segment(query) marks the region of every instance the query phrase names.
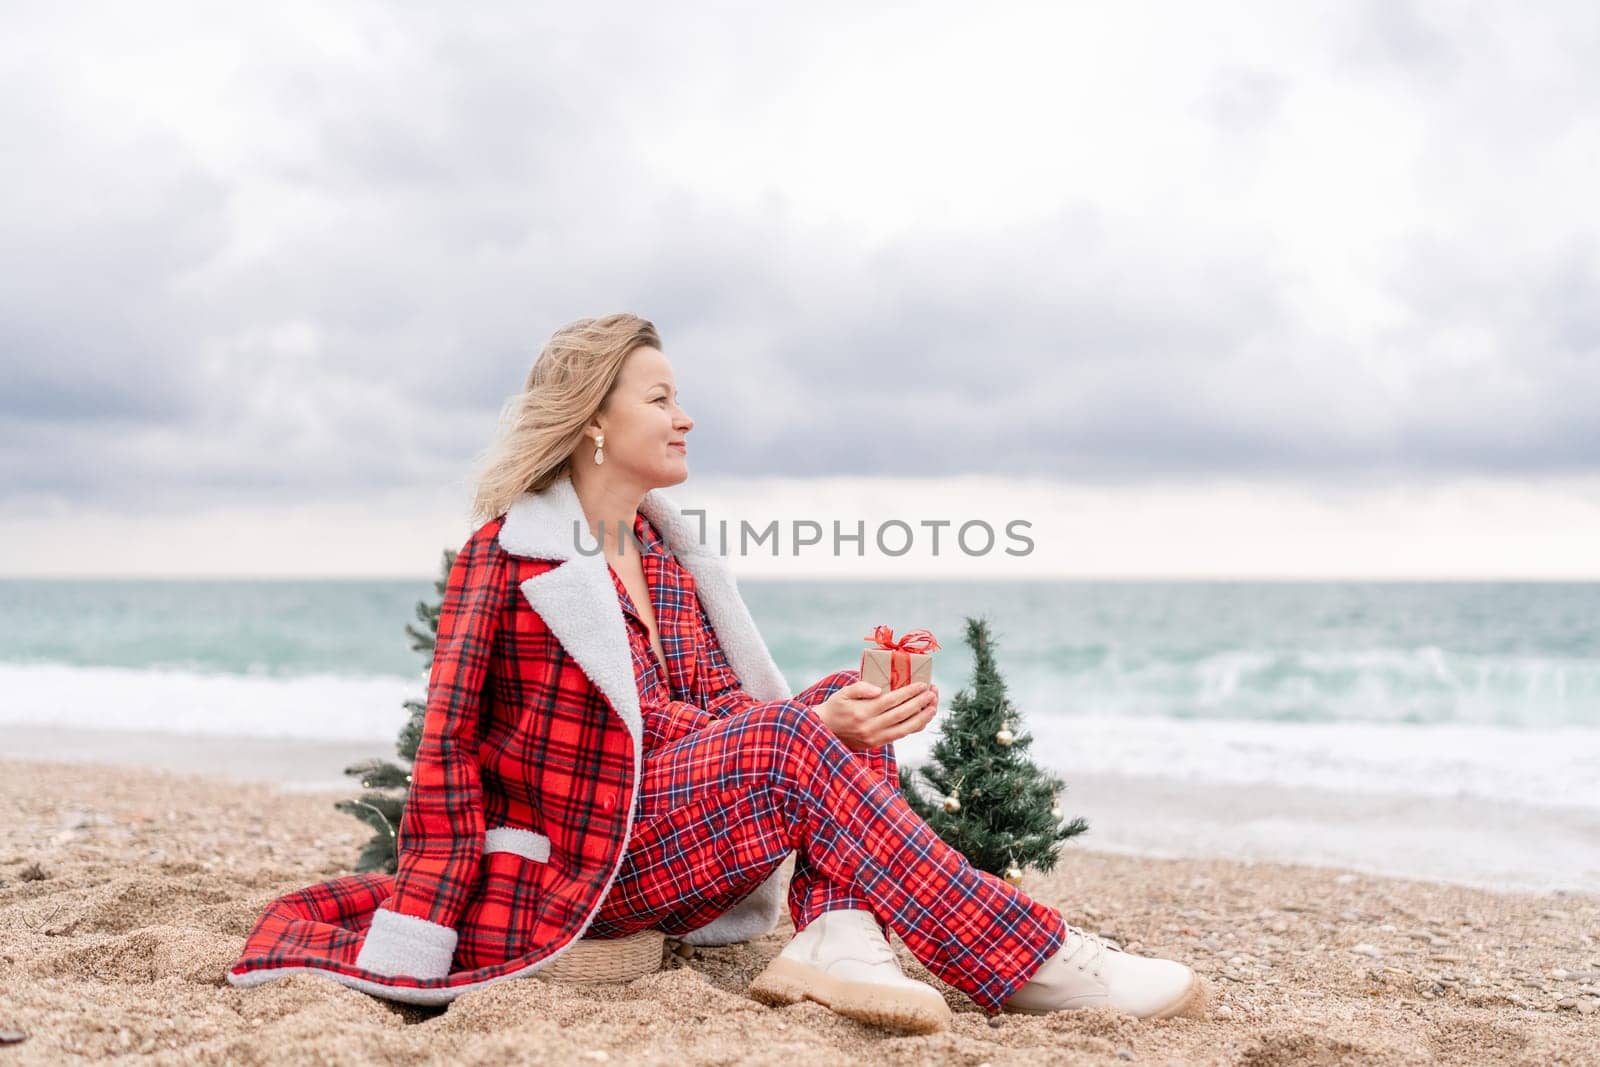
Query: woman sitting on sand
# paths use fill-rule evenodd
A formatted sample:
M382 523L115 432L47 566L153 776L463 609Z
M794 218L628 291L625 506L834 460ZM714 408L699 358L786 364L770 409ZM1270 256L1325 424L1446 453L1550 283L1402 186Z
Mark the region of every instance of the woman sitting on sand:
M785 899L797 933L749 989L767 1004L810 998L850 1017L914 1033L947 1027L951 1013L940 991L903 974L886 936L892 929L928 970L990 1012L1110 1007L1151 1019L1203 1009L1205 988L1186 965L1137 955L1065 923L1061 914L966 861L911 810L900 793L893 741L924 728L937 710L938 689L916 684L882 693L847 669L790 695L723 562L660 491L687 478L686 436L695 424L679 405L672 370L651 322L619 313L569 324L551 337L515 401L503 451L482 477L476 505L486 521L461 548L448 577L427 696L425 724L399 833L397 874L346 875L278 899L261 916L229 981L248 986L304 968L389 999L441 1004L470 989L536 972L578 941L654 929L695 945L731 944L773 930ZM781 868L792 851L796 860L786 892Z

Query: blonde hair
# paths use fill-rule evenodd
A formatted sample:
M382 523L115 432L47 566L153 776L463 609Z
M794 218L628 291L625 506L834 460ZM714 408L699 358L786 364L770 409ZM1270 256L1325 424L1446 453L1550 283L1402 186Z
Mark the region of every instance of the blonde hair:
M486 521L500 516L523 494L543 491L567 472L569 460L583 439L583 428L609 397L627 356L641 346L662 347L653 323L627 312L580 319L559 328L545 345L529 373L522 391L508 399L500 413L498 441L488 451L488 460L478 480L473 509L475 518Z

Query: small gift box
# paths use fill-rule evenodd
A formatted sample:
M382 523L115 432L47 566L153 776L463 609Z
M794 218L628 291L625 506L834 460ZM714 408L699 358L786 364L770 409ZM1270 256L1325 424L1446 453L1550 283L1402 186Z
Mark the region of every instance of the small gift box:
M941 646L927 629L912 630L895 640L892 628L880 624L864 639L873 645L863 651L859 680L880 686L886 691L917 682L931 682L932 654Z

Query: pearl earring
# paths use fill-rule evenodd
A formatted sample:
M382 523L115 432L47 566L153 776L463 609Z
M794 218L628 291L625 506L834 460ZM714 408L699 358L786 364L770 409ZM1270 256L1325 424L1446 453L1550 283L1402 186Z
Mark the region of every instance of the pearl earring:
M594 464L599 465L604 462L603 451L603 442L604 436L601 432L596 439L596 449L594 453Z

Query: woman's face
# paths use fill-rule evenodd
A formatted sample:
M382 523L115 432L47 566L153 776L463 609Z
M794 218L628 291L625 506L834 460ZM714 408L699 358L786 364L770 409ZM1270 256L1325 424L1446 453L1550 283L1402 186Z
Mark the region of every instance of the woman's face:
M596 419L604 434L603 465L613 475L650 487L677 485L688 477L686 435L695 423L679 405L674 377L665 355L651 346L635 349L625 360L617 382ZM592 447L589 455L578 457L592 464Z

